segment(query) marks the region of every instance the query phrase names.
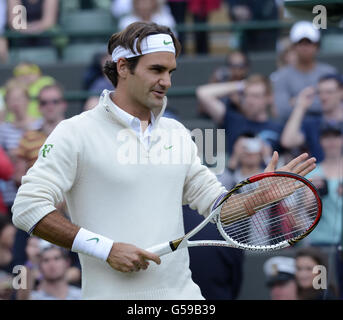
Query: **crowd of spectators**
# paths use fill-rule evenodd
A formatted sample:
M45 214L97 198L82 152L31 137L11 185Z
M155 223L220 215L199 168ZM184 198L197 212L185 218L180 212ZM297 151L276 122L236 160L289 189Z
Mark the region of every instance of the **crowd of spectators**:
M264 270L267 277L272 299L332 299L342 295L343 264L340 246L342 242L343 184L343 80L340 70L326 63L318 62L317 55L320 49L320 33L311 23L302 21L293 25L288 38L289 42L280 55L277 69L271 74L253 74L248 56L245 51L233 50L227 55L225 65L214 70L206 83L196 89L197 105L198 116L208 118L219 128L225 129L227 165L223 173L217 177L228 190L238 182L262 171L271 156L273 150L279 150L281 163L305 151L317 158L319 164L309 177L320 192L323 202L323 216L318 226L301 246L294 257L276 259L266 263ZM39 66L29 62L22 62L13 68L13 76L9 79L1 79L0 100L0 299L78 299L81 274L77 256L16 229L11 224L11 207L22 178L34 163L47 136L64 119L68 106L62 86L51 76L43 74ZM238 249L216 248L191 249L191 267L195 281L199 284L205 297L209 299L237 299L244 279L244 252ZM151 21L168 25L173 31L178 24L185 23L186 14L192 14L194 21L206 23L209 13L220 6L220 1L206 1L201 6L201 1L116 0L107 2L121 29L136 20ZM1 37L4 30L5 11L20 3L30 8L27 34L37 34L49 29L59 21L59 0L47 0L7 1L0 0L0 61L6 61L8 56L6 39ZM96 105L103 89L114 90L103 73L102 67L109 57L106 52L99 52L84 73L82 87L92 95L84 103L83 111L88 111ZM264 1L269 11L262 15L261 6L251 6L249 1L237 1L227 0L232 21L261 20L277 20L280 3L276 1ZM317 265L329 266L327 262L319 253L333 247L336 255L335 275L338 279L329 291L313 291L313 276L308 280L304 270ZM273 51L279 34L260 30L244 35L242 49L258 51L263 39L263 46L268 45ZM14 265L25 265L29 271L30 286L24 290L11 290L12 270ZM198 32L195 39L198 54L209 53L209 35L205 32ZM19 39L14 45L47 45L51 45L48 38L32 36ZM189 230L198 223L198 217L185 207L185 228ZM185 32L178 32L179 41L185 43ZM206 269L201 263L205 254L209 257ZM95 7L97 2L87 1L86 9ZM68 216L67 208L64 203L59 203L60 208ZM206 238L214 235L209 228ZM209 273L214 274L214 278L205 278Z

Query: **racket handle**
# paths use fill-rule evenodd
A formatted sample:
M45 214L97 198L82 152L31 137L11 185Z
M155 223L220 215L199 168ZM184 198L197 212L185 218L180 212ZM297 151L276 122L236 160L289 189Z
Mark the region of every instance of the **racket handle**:
M156 245L145 250L147 251L155 254L159 256L160 256L173 252L173 251L170 245L170 242L167 242Z

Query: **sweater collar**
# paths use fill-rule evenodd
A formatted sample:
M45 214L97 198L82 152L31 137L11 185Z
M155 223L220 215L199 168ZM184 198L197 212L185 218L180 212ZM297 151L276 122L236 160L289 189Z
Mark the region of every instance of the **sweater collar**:
M110 97L110 93L115 91L110 91L106 89L101 94L99 102L99 106L103 109L118 121L127 126L131 127L132 121L136 118L130 114L126 112L114 103ZM163 106L155 108L151 110L152 115L151 116L151 123L154 127L158 122L161 117L162 117L167 105L167 97L163 97Z

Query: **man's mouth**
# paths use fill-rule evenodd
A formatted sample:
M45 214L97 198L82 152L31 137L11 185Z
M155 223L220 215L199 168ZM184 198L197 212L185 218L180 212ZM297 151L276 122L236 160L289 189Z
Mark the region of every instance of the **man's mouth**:
M161 99L165 96L166 92L167 91L159 90L152 90L152 92L156 97Z

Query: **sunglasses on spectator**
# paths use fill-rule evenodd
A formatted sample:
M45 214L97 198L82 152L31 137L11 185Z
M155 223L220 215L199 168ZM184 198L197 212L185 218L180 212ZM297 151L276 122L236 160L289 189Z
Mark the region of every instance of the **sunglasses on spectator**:
M42 106L47 106L45 105L51 104L55 105L59 104L64 100L61 98L57 99L45 100L39 100L39 104Z

